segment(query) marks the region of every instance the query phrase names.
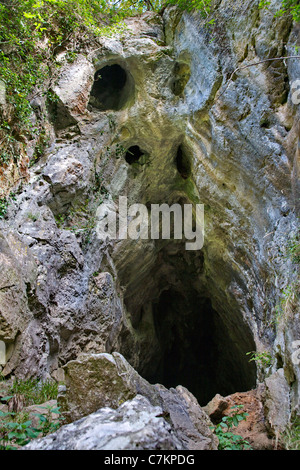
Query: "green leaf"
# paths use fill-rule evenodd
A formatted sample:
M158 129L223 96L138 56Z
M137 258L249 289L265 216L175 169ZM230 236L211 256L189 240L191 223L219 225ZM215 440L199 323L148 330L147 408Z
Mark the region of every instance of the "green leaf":
M6 426L12 429L17 429L19 425L18 423L10 422L5 424L7 425Z
M234 426L237 426L239 422L236 415L234 416L233 417L233 422Z
M40 431L32 429L33 428L28 428L27 430L27 434L30 438L34 438L33 439L38 437L40 433Z
M33 421L29 420L23 423L21 424L23 425L21 425L23 429L27 428L33 423L31 422Z
M30 18L31 19L36 17L36 14L32 13L24 12L24 16L27 18Z
M13 398L14 395L9 395L11 396L6 396L1 398L1 401L6 402L10 400L12 398Z
M10 412L3 412L1 409L0 412L0 417L4 417L11 416L14 414Z
M13 438L18 436L19 434L18 432L14 431L13 431L9 433L8 436L9 439L13 439Z

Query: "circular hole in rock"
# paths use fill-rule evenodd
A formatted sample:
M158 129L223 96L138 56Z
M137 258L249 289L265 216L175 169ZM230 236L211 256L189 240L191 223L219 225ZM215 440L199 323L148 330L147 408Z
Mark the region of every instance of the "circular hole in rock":
M114 64L112 65L107 65L100 69L95 73L93 86L90 95L89 106L102 111L109 110L113 110L117 111L125 107L129 102L133 94L133 89L134 89L132 76L123 68L118 64Z
M144 156L144 152L140 149L140 147L136 145L135 146L131 146L127 151L125 155L125 159L127 163L131 165L132 164L138 161L143 154Z

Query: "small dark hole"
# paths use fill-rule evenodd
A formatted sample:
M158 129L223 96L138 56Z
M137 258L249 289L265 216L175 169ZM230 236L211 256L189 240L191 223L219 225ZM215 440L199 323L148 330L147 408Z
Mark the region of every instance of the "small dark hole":
M139 146L135 145L136 146L131 146L127 151L125 155L125 159L128 164L132 164L138 161L140 158L144 153L140 148Z
M176 157L176 163L177 169L180 174L182 178L187 179L191 174L191 167L189 159L185 153L182 148L182 146L179 146Z
M283 368L284 362L283 364L283 360L280 354L278 352L276 355L276 359L277 365L276 363L277 370L281 368Z
M262 122L261 121L260 127L262 128L269 129L271 127L271 123L267 120L266 120Z

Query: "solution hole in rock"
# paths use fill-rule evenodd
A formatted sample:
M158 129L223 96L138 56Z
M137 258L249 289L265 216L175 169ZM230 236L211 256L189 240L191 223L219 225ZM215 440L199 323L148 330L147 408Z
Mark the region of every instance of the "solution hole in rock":
M140 148L139 146L135 145L136 146L131 146L127 151L125 155L125 159L127 163L131 165L132 164L137 162L144 153Z
M93 86L90 95L89 105L101 111L110 110L120 111L129 101L133 94L133 79L129 73L122 67L118 64L114 64L110 65L107 65L100 69L95 73Z
M179 96L183 93L188 82L191 76L191 71L190 67L188 63L178 62L176 62L174 69L174 78L172 82L171 83L171 89L175 96Z
M176 166L179 173L183 179L186 179L190 177L191 173L191 164L190 159L186 152L183 148L181 144L178 148L175 161L176 161Z

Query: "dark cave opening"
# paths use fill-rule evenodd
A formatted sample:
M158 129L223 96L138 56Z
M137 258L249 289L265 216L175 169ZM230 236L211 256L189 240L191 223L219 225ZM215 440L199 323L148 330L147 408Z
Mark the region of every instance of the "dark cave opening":
M153 317L159 345L155 368L151 370L149 374L145 371L143 377L151 383L160 383L169 388L183 385L197 398L201 406L205 405L217 394L224 396L237 392L247 391L255 387L256 379L256 369L254 364L249 362L239 345L228 336L227 328L219 314L214 309L209 298L204 298L195 293L194 297L190 299L185 298L182 294L175 291L169 290L162 293L158 301L153 304ZM245 337L249 343L249 348L254 348L249 333L245 331Z
M152 384L159 383L169 388L181 385L187 388L197 399L201 406L205 405L217 394L225 396L238 392L243 392L256 388L256 367L254 362L249 362L248 352L256 349L253 335L238 306L233 303L227 305L222 292L209 289L212 284L203 277L204 259L201 252L188 253L178 244L170 243L159 252L157 262L153 264L150 271L144 270L143 260L135 260L134 271L137 275L139 262L144 273L137 283L131 284L125 295L125 303L135 334L134 342L130 341L130 336L124 337L121 352L144 378ZM128 277L130 271L127 264L124 274Z
M117 64L110 65L107 65L100 69L95 73L93 86L90 95L89 106L97 109L101 111L112 110L118 111L124 107L129 101L133 91L133 81L131 76L124 68Z
M208 299L197 299L193 307L187 305L186 299L180 294L170 290L162 293L158 301L154 306L154 322L161 348L161 357L154 375L148 381L162 383L168 388L182 384L205 403L210 399L211 395L215 395L219 390L214 379L216 367L218 346L214 337L215 323L215 313Z
M136 146L131 146L127 151L125 155L125 159L127 163L131 165L132 164L137 162L144 153L140 148L139 146L135 145Z
M149 375L143 376L151 383L160 383L169 388L182 385L195 395L202 407L217 394L224 396L237 392L247 391L255 387L256 379L256 369L254 364L249 362L239 345L228 336L227 328L222 318L212 306L210 299L199 296L195 291L193 298L187 298L172 289L163 292L157 302L153 304L153 318L159 344L159 353L155 368ZM245 330L245 338L249 343L249 348L254 347L248 332Z

